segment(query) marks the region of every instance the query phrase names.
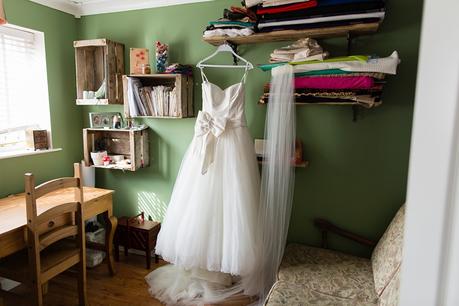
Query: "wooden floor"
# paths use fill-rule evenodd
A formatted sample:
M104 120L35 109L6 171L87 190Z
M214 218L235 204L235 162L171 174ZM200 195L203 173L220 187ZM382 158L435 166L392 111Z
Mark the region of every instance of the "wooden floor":
M89 304L92 306L154 306L164 305L150 296L148 292L148 287L144 278L150 271L145 268L145 257L130 254L127 261L125 256L120 256L120 262L116 262L117 274L113 277L109 276L107 265L101 265L92 269L88 269L88 284L87 288L88 292ZM72 272L65 272L49 282L48 294L45 295L44 302L46 306L71 306L78 305L76 279ZM244 306L250 304L250 298L239 296L219 305L231 306ZM165 263L161 262L154 266L153 269Z

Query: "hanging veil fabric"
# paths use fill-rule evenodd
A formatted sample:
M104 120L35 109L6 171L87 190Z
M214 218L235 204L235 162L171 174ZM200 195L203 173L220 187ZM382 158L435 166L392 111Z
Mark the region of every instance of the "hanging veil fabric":
M258 227L261 231L262 251L264 258L260 273L260 283L259 302L263 303L271 287L276 280L277 272L283 256L288 232L294 189L294 180L295 170L292 164L295 150L294 146L296 135L296 121L294 99L293 69L290 64L273 68L265 129L265 158L267 162L263 164L261 187L261 201Z

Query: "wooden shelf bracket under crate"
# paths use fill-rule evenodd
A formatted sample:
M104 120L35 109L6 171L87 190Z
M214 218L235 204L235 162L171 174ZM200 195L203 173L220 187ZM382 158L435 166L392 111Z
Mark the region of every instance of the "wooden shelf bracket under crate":
M148 128L138 129L104 129L88 128L83 130L84 158L86 165L100 168L115 169L131 171L135 171L141 168L148 167L150 162L149 153L149 147ZM108 155L124 155L125 159L130 159L131 163L129 167L117 167L116 165L102 166L94 166L91 158L90 153L94 151L96 141L100 141L104 141L107 148Z

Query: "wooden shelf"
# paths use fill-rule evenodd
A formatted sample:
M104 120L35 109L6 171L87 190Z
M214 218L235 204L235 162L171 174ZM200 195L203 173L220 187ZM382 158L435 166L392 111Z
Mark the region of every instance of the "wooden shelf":
M131 118L148 119L179 119L192 118L196 116L193 116L181 117L165 116L136 116Z
M124 44L105 39L94 39L88 40L74 41L76 73L76 90L77 92L76 105L98 105L121 104L123 103L122 81L121 77L124 73ZM96 92L100 89L104 91L103 99L83 99L85 91L91 91Z
M298 164L294 164L295 168L304 168L308 167L309 163L309 161L303 161L302 163ZM265 163L266 162L258 160L258 163L261 165Z
M121 167L114 164L110 164L109 166L98 166L92 165L89 167L96 168L105 169L118 170L129 171L133 171L130 166L128 167Z
M355 102L319 102L317 103L295 103L295 105L300 106L320 105L339 106L359 106L370 109L370 108L374 108L379 106L383 103L381 102L375 103L375 104L371 106L367 104L363 103Z
M220 36L205 38L203 40L213 45L217 46L225 43L226 42L232 43L237 45L263 43L283 41L291 41L306 37L313 38L325 38L346 36L350 34L354 36L362 35L376 32L381 24L377 22L375 23L365 23L341 26L318 28L299 30L290 30L276 31L264 33L258 33L248 36L240 36L236 37Z
M172 79L176 79L177 76L185 76L181 74L168 74L164 73L162 74L133 74L127 75L128 77L147 78L159 78Z
M383 103L381 102L376 103L372 106L371 106L367 104L356 102L321 102L309 103L305 103L295 102L296 107L297 106L308 106L319 105L338 106L360 106L368 109L373 108L380 106ZM258 103L258 104L263 106L267 106L268 103Z
M135 127L133 128L118 128L120 129L114 128L87 128L84 130L91 131L98 131L115 132L127 132L134 131L132 132L139 131L149 129L145 127Z
M298 168L304 168L308 167L309 163L309 161L303 161L303 162L299 164L295 164L295 167Z
M124 106L124 113L126 118L145 118L178 119L194 117L193 102L193 77L191 76L179 74L132 74L123 76ZM143 86L165 86L175 89L176 99L180 111L178 112L179 116L131 116L129 109L128 82L128 77L133 77L139 79Z
M76 99L76 104L79 105L108 105L109 103L108 99Z
M92 128L83 129L84 160L86 165L98 168L132 171L136 171L140 168L149 167L149 149L148 128L128 129L114 129ZM107 166L99 165L94 165L90 153L101 149L97 148L98 143L103 143L108 155L122 155L131 161L129 165L123 166L119 166L112 164Z

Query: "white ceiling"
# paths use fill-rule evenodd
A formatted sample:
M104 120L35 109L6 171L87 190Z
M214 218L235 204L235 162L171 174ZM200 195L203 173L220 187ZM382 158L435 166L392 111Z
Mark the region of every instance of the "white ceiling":
M125 11L158 7L175 5L189 3L211 1L213 0L29 0L70 14L71 14L77 17L88 15Z

